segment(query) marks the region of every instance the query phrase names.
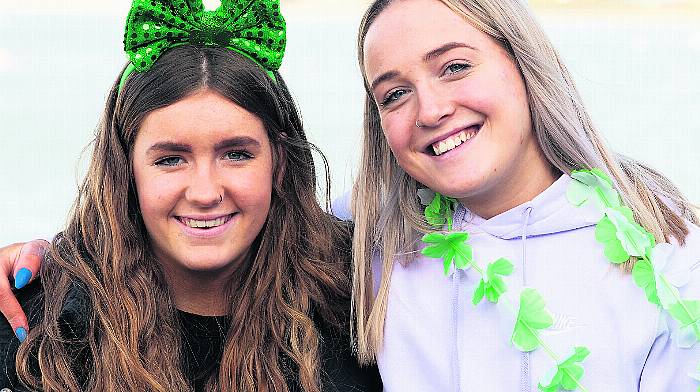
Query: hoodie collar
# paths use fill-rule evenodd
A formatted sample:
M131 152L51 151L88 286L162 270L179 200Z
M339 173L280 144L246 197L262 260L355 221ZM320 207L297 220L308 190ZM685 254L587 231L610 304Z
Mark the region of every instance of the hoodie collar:
M527 214L527 237L551 234L572 230L597 224L601 217L601 213L589 204L583 207L575 207L568 202L566 193L572 180L567 174L563 174L560 178L533 199L489 219L482 218L471 212L460 204L456 210L454 216L455 228L471 232L482 231L499 238L504 239L520 238L523 234L523 227Z

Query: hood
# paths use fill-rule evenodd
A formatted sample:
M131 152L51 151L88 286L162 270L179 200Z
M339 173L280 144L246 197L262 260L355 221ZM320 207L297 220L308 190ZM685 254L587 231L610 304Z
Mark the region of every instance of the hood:
M525 224L526 226L527 237L552 234L581 228L596 225L602 216L599 210L590 203L580 207L573 206L567 199L566 195L569 185L573 180L568 175L564 174L547 189L531 200L489 219L482 218L471 212L460 204L454 213L454 227L459 230L476 231L482 231L499 238L508 240L522 237Z

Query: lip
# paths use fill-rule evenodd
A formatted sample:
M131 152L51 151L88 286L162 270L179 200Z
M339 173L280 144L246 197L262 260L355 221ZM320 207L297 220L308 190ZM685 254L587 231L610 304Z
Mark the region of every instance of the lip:
M477 135L483 126L483 123L474 123L472 124L454 129L451 131L435 137L428 142L425 146L423 150L424 153L434 158L440 158L446 155L448 155L452 152L459 149L463 146L470 143L471 139L464 142L460 145L451 150L444 153L438 156L431 153L432 149L432 145L437 142L441 141L458 134L461 132L469 132L476 127Z
M185 234L192 237L203 238L214 238L220 236L230 228L236 220L237 213L230 213L232 214L219 215L185 216L175 216L174 219L179 225ZM216 227L207 229L190 227L181 220L183 218L198 220L213 220L221 218L227 218L225 223Z

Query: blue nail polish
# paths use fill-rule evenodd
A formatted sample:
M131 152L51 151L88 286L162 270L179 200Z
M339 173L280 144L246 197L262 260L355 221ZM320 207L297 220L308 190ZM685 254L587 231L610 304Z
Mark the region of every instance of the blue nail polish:
M26 330L22 327L18 327L15 331L16 336L20 342L20 343L24 342L27 336L27 334Z
M28 269L26 268L22 268L16 273L15 277L15 281L14 283L16 289L20 289L26 285L30 280L32 276L32 272Z

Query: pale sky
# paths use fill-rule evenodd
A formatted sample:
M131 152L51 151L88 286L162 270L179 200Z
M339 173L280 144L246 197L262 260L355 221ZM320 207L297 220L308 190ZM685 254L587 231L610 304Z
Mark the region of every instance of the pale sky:
M2 0L3 4L0 8L0 12L4 10L18 12L34 12L38 13L61 12L109 12L120 11L128 7L130 0ZM700 1L696 0L528 0L535 8L562 7L606 7L622 7L630 9L636 8L661 7L665 8L669 7L685 9L695 9L700 10ZM282 0L282 4L293 8L300 7L307 9L316 8L363 8L370 0ZM214 3L220 0L203 0L205 4Z

